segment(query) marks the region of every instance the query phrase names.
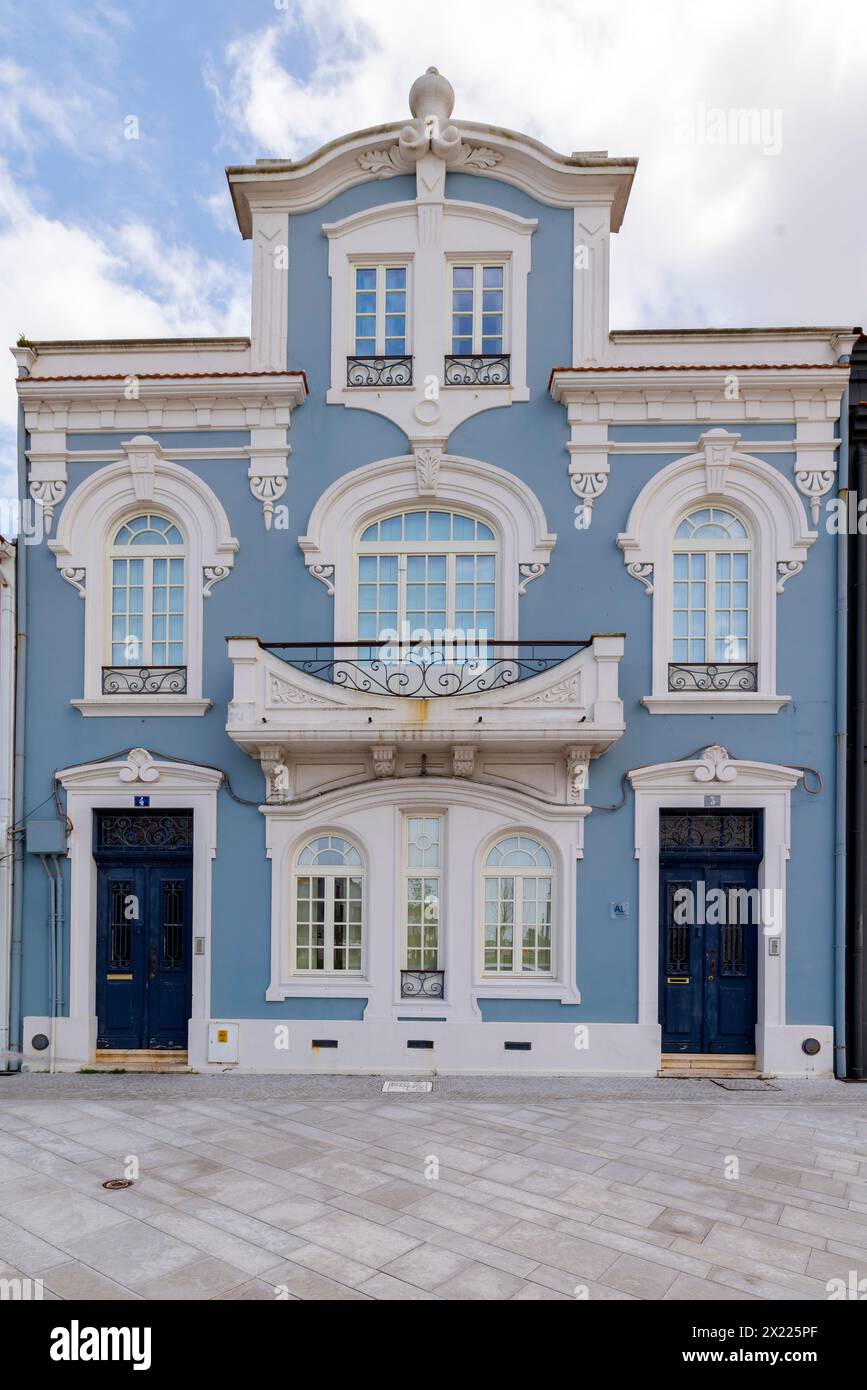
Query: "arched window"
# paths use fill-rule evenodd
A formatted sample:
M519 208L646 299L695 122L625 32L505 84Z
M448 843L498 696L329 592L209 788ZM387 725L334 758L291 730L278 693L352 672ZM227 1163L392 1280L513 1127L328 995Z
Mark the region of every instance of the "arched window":
M356 629L358 638L393 640L401 644L405 656L407 647L426 653L441 652L444 644L457 641L458 646L478 647L495 636L497 617L497 536L488 524L463 513L441 510L413 510L391 514L366 526L358 539ZM376 647L364 651L376 655Z
M327 833L310 840L298 854L295 876L295 909L293 959L295 973L360 973L362 968L363 903L363 861L359 851L348 839Z
M553 878L551 857L547 849L535 839L522 835L512 835L498 841L488 852L483 871L483 975L548 975L552 973L552 918Z
M184 537L175 522L161 514L144 512L127 519L116 532L110 551L111 577L111 595L110 665L115 666L147 666L162 667L183 666L185 659L185 554Z
M672 661L688 663L747 662L751 653L751 544L748 529L733 511L719 506L707 506L689 511L675 529L672 572Z

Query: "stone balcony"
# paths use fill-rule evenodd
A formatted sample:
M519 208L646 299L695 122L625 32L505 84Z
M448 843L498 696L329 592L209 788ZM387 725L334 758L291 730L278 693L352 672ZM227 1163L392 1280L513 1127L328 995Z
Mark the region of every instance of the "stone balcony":
M569 642L489 642L482 654L469 657L456 651L398 653L393 647L380 653L352 644L271 643L249 636L228 638L228 654L234 670L234 687L226 731L239 746L261 762L267 778L269 803L287 801L333 787L373 778L426 776L469 778L500 782L555 802L582 801L588 761L609 749L625 731L617 676L624 648L623 635L607 634Z

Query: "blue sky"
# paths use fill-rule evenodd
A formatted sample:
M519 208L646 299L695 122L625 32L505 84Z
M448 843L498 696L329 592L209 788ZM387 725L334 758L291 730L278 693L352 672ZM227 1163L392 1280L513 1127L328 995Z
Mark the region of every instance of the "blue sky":
M409 84L432 62L448 75L457 91L456 116L522 129L560 150L599 149L640 156L639 172L623 231L614 243L612 268L612 327L861 323L867 316L865 239L867 183L863 176L867 31L862 0L729 0L725 7L691 0L539 0L473 7L455 0L408 0L375 8L366 0L115 0L0 0L0 324L9 344L22 332L32 338L245 333L249 324L249 247L236 232L223 166L267 155L297 157L341 132L405 115ZM15 415L11 356L0 374L0 496L10 495ZM755 140L720 138L719 112L752 108L764 114L765 128ZM128 117L137 118L139 139L124 138Z

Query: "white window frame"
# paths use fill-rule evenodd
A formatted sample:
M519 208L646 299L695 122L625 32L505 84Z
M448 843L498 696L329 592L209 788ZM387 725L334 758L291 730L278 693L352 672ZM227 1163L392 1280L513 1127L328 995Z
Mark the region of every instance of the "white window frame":
M405 339L405 351L403 356L412 357L413 297L413 254L373 254L352 254L348 256L349 273L348 278L349 292L347 333L348 357L385 356L385 270L397 268L406 270ZM356 312L356 273L357 269L375 269L377 274L376 295L376 349L374 354L357 354L356 349Z
M617 537L629 574L640 582L652 600L652 649L651 692L641 700L651 714L776 714L791 698L776 690L776 599L790 579L802 570L817 533L810 529L801 498L783 473L770 463L738 450L739 436L718 428L706 432L699 441L702 451L669 464L650 478L633 502L625 531ZM752 543L751 595L753 624L751 659L757 663L756 691L668 691L668 673L672 650L672 584L675 522L703 506L717 506L733 511L748 529Z
M385 270L406 270L406 298L404 302L404 351L396 356L413 357L413 256L350 256L349 293L349 341L353 351L346 356L355 357L385 357ZM356 346L356 274L357 270L374 270L377 274L377 336L374 353L357 353Z
M539 223L489 205L445 198L441 203L424 199L378 205L322 226L329 243L328 271L332 282L331 335L331 380L325 401L352 409L365 409L385 416L407 436L447 439L463 421L482 411L507 407L531 399L527 378L527 296L532 237ZM440 391L438 400L423 393L429 381L442 382L451 333L446 319L448 262L508 264L505 326L510 360L509 382L499 385L454 385ZM413 357L413 384L406 386L348 386L345 360L354 354L354 325L350 318L354 264L390 263L411 265L409 307L412 325L408 333L407 354Z
M473 267L473 334L471 356L510 356L511 332L511 312L510 257L497 253L485 257L477 253L468 256L453 252L447 254L446 356L463 355L452 352L453 335L452 330L452 298L454 269L460 267ZM482 348L482 308L483 296L482 273L485 268L503 269L503 317L502 348L500 354L485 354Z
M352 837L343 832L324 830L307 836L297 849L294 859L291 881L290 905L289 975L307 981L330 980L338 981L364 979L367 903L365 865L363 850ZM361 965L354 969L338 970L334 968L334 883L336 878L361 878ZM297 887L299 879L319 877L325 879L325 921L324 968L320 970L310 967L299 967L297 963L298 900ZM319 865L314 863L302 865L299 861L304 850L313 840L326 836L342 839L356 851L361 861L358 866L343 864Z
M182 535L182 544L119 545L115 539L108 548L106 581L109 600L107 607L107 622L104 665L114 667L185 666L187 653L188 615L190 606L189 573L186 538L176 518L165 512L143 507L131 510L119 523L115 535L129 522L141 515L157 516L171 523ZM184 606L180 615L183 620L182 656L179 662L157 662L152 661L153 643L153 561L157 559L181 559L183 563ZM113 621L115 616L113 604L114 574L114 561L119 560L131 561L135 559L144 560L142 625L143 629L142 654L135 662L116 662L113 658ZM165 640L167 646L171 644L168 635ZM166 616L178 616L167 611Z
M320 495L311 512L306 533L298 539L309 573L325 585L334 599L334 641L356 642L357 567L352 558L356 540L368 524L389 512L430 509L455 511L476 516L496 533L501 547L497 567L497 626L509 639L519 633L518 608L521 593L545 571L557 537L549 532L543 508L532 490L514 474L482 461L444 454L439 457L436 495L420 494L418 470L413 455L376 461L341 476Z
M84 697L70 701L84 716L116 717L203 715L212 703L202 696L204 605L214 586L231 572L239 545L231 533L227 515L218 497L201 478L168 458L156 438L136 436L123 444L123 459L94 471L74 489L63 507L55 539L47 542L61 575L85 601L84 642ZM110 570L106 562L115 536L125 517L148 510L174 519L186 540L185 588L186 614L185 635L186 693L106 696L102 691L102 669L111 610Z
M754 546L749 524L731 507L724 508L718 503L708 505L708 510L725 511L743 526L747 534L744 538L678 538L677 533L680 526L697 512L703 510L700 506L691 508L676 520L672 540L672 562L679 555L704 555L706 560L704 581L694 580L691 576L685 582L676 578L672 563L671 591L672 617L675 611L674 590L676 584L686 582L691 590L693 583L704 582L706 590L704 610L705 620L705 656L699 661L690 655L682 659L674 656L674 642L683 639L675 635L672 627L671 662L678 665L711 664L730 661L748 663L753 660L755 622L753 573L754 567ZM746 653L743 657L719 657L715 654L717 609L716 602L716 582L746 582L748 587ZM718 555L746 555L748 564L747 580L719 580L717 573L717 559ZM693 639L689 636L685 639L688 643ZM687 612L698 611L688 607Z
M549 981L557 978L557 965L556 954L558 937L556 859L551 847L536 833L507 830L488 843L482 861L480 903L479 978L484 981L521 981L534 980ZM549 880L551 885L550 966L547 971L514 969L514 957L523 958L523 880L541 878ZM510 971L486 969L484 960L486 924L487 882L509 877L514 880L513 939L513 967ZM531 840L546 852L550 861L548 866L489 866L487 861L491 851L504 841L514 837Z
M403 813L401 826L403 855L401 883L402 887L401 920L402 931L400 951L401 968L410 971L443 970L443 948L446 926L443 915L443 890L444 854L446 839L446 819L444 814L426 809L411 809ZM433 966L422 964L417 966L409 964L409 884L412 879L435 880L437 904L436 961ZM436 822L438 829L438 861L436 867L411 865L409 861L410 833L411 823L416 820ZM419 949L424 956L424 923L422 920L422 945Z
M406 602L408 558L415 555L446 557L446 628L454 629L456 614L456 561L459 556L494 556L494 582L495 589L494 630L486 635L490 641L500 637L501 546L496 528L490 519L448 504L437 505L436 500L420 499L418 504L386 509L382 514L367 519L356 535L353 555L355 636L357 635L359 618L358 597L361 558L368 555L397 557L398 602L397 615L398 635L402 635L402 623L407 620ZM368 526L398 514L405 515L417 511L443 511L453 515L466 516L494 531L494 540L427 540L409 541L405 540L364 542L361 538ZM359 638L359 645L370 639Z

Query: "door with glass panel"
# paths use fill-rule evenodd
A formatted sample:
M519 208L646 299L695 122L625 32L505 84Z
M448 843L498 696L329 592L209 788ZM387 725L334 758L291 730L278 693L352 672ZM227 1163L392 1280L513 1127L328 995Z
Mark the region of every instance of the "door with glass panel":
M689 513L676 528L672 561L672 639L669 687L673 689L755 689L755 664L752 660L751 577L751 540L745 524L729 509L717 506L704 506Z
M125 521L115 533L110 553L111 579L111 627L109 643L109 665L102 682L108 693L140 689L142 680L150 693L184 690L186 682L185 649L185 550L183 534L172 520L158 513L144 512ZM124 676L125 668L138 668L139 681L131 674Z
M104 1049L186 1049L192 996L192 885L193 813L189 811L114 810L95 813L94 852L97 870L96 977L97 1047Z

